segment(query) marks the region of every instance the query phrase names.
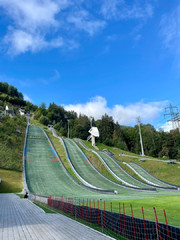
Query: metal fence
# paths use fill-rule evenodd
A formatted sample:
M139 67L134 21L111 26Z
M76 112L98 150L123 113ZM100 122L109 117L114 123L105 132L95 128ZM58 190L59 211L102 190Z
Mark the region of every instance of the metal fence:
M52 208L57 209L60 213L64 213L69 215L77 219L81 219L87 222L97 225L101 227L101 231L105 233L112 233L119 237L119 239L127 239L150 240L180 240L180 228L168 225L165 209L164 214L166 224L158 222L157 213L154 207L154 213L156 221L145 220L144 214L144 210L142 207L142 219L133 217L133 209L131 204L131 216L126 215L125 210L125 205L119 203L119 213L112 212L112 201L111 204L111 211L106 211L106 202L101 201L93 201L89 200L68 198L60 197L54 197L50 196L47 200L47 204ZM37 195L35 200L38 200Z

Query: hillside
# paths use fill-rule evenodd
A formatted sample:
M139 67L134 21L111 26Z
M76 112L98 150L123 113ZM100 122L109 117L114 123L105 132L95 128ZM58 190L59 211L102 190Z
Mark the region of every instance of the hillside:
M13 109L15 113L15 114L19 114L18 113L20 107L24 107L26 111L35 111L37 108L38 107L29 102L24 100L24 97L22 93L17 90L18 89L13 86L8 84L9 83L4 82L0 82L0 113L2 113L5 109L6 105L8 105L10 109Z
M23 149L25 133L26 125L26 121L25 117L17 117L11 118L8 116L0 119L0 168L19 171L22 171L22 161Z

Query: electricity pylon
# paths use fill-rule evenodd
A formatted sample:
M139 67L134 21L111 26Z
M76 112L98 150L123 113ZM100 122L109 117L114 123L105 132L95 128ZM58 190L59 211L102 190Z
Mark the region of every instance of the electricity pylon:
M179 116L178 110L177 106L172 106L170 103L169 107L167 107L165 108L165 112L167 112L168 108L169 109L169 113L166 113L164 115L164 117L169 116L171 117L170 121L169 119L168 122L171 121L172 123L173 130L174 129L179 128L179 132L180 131ZM174 110L175 108L176 112Z

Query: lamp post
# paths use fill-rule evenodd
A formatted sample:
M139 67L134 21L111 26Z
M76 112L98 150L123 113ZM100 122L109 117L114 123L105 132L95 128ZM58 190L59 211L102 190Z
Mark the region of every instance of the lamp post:
M90 118L90 123L92 129L92 121L93 117L91 115Z
M141 122L140 117L137 117L137 121L139 128L140 141L141 147L141 155L144 156L145 156L144 153L143 142L141 132L140 126Z
M68 123L68 139L69 137L69 123L70 119L67 119Z

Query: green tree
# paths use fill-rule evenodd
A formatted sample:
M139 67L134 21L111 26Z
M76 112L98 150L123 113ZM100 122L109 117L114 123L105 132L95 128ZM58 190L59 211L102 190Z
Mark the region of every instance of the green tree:
M42 102L39 107L45 109L46 109L46 103L44 102Z
M48 125L49 123L49 121L47 117L42 115L41 116L39 119L39 121L41 124Z
M112 144L113 146L113 138L114 126L114 122L112 117L107 115L108 114L106 114L102 116L101 123L100 120L97 124L97 125L99 129L100 135L100 141L105 143L106 144L111 146Z

